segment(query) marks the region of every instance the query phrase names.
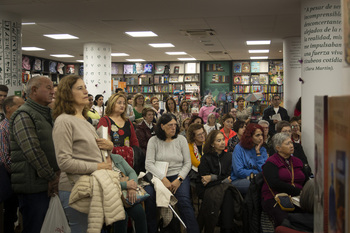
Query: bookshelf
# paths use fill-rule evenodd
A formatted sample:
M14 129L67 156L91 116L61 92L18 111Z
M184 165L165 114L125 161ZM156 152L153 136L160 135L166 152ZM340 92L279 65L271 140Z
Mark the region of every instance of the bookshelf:
M232 66L233 87L234 99L240 96L245 97L249 96L247 94L261 92L264 96L261 102L263 104L268 104L274 94L279 94L282 98L283 94L283 60L267 60L265 61L233 61Z
M194 92L199 92L200 88L199 67L199 62L157 62L153 63L112 63L112 79L115 80L114 83L125 83L125 88L128 93L141 93L146 96L156 96L162 100L175 93L184 93L188 98ZM115 87L120 86L116 84Z

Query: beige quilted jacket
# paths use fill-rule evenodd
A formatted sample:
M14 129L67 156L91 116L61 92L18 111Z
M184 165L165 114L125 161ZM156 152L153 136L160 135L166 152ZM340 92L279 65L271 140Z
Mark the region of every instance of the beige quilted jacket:
M104 221L108 226L114 222L125 219L125 213L123 203L121 197L122 193L119 181L119 173L111 170L98 170L89 175L82 175L73 187L69 200L69 205L73 208L81 212L88 214L88 228L87 233L100 233Z

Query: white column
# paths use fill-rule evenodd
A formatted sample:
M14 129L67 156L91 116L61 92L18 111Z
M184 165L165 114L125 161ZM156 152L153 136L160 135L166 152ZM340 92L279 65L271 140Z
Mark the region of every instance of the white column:
M88 90L90 94L94 96L101 93L104 97L104 101L108 100L111 94L111 45L104 43L88 43L84 45L84 80L86 84Z
M291 37L289 38L285 38L283 42L283 51L284 73L284 106L287 110L290 117L294 115L295 106L298 100L301 95L301 82L298 80L301 76L301 62L300 64L301 56L301 37Z
M305 82L302 86L302 143L309 162L314 171L314 126L315 117L314 115L315 95L341 95L342 93L345 77L342 77L343 73L342 68L343 51L342 32L341 4L340 0L302 0L301 14L302 56L303 60L301 77Z
M0 11L0 84L6 85L9 89L8 95L14 95L16 91L21 91L22 85L22 79L21 75L22 67L22 52L21 48L22 44L21 39L21 19L19 16Z

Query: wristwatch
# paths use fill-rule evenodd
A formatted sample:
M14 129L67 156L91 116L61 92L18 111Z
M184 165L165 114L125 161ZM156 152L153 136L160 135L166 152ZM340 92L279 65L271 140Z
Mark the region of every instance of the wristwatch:
M182 179L179 175L177 178L182 184L183 181L183 177Z

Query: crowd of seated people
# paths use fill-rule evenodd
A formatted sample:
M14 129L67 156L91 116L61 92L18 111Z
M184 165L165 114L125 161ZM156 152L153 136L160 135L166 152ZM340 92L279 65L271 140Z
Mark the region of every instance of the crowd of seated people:
M112 182L126 192L126 198L133 204L129 206L121 204L117 207L123 209L123 217L118 216L117 220L113 223L110 232L127 232L129 227L128 219L133 219L136 233L156 233L159 227L159 185L176 198L179 215L188 233L205 231L212 232L219 223L222 232L235 232L236 223L242 220L242 201L247 193L250 185L250 177L262 172L265 178L261 193L263 210L271 216L276 227L280 226L284 220L288 219L287 214L275 205L274 195L283 192L293 195L299 195L303 187L312 174L305 154L301 145L300 126L298 119L292 118L291 122L281 121L276 124L276 135L272 136L269 132L269 122L265 120L255 123L250 123L250 110L245 108L243 98L238 98L238 107L225 114L218 113L214 96L206 95L199 113L191 113L191 100L183 100L179 103L171 96L164 100L164 110L159 108L159 97L153 96L148 103L142 94L128 95L122 89L111 95L104 106L102 95L90 96L82 78L71 74L62 79L55 94L53 113L54 124L52 132L56 161L60 172L56 172L60 184L57 192L59 196L72 233L87 232L89 228L90 214L78 211L69 204L70 197L80 186L79 180L86 176L97 176L101 170L114 178L104 182ZM144 206L137 202L140 170L153 177L144 188L150 196L143 202ZM202 200L197 217L193 205L194 191ZM95 131L105 126L108 134L103 138L99 138ZM167 168L165 173L158 167L159 162L167 162ZM109 227L100 225L101 229Z

